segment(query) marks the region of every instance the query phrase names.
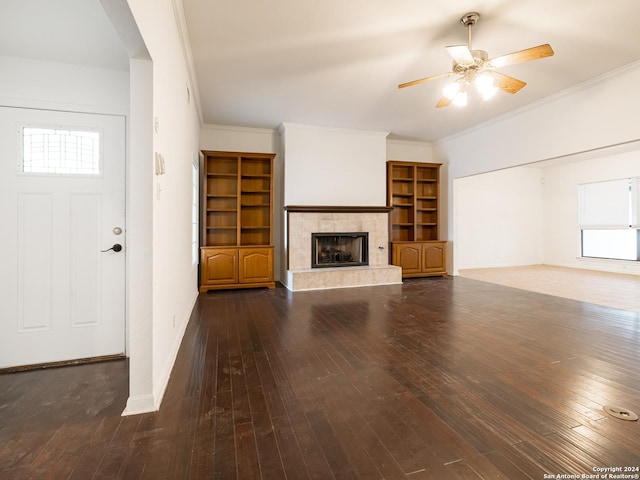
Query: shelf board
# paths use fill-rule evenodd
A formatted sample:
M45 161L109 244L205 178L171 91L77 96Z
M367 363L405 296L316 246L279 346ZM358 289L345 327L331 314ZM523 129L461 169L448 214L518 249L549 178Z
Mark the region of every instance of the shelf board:
M221 194L209 193L205 196L207 196L207 198L237 198L237 194Z
M433 222L434 223L417 223L417 226L423 227L426 226L430 227L433 226L437 226L437 223Z
M205 174L209 177L228 178L234 178L234 179L238 177L238 173L212 172L208 172Z
M246 225L241 227L241 230L267 230L271 228L270 226L250 226Z
M213 208L209 208L205 210L207 213L211 212L215 213L216 212L224 213L222 212L237 212L237 209L231 209Z
M413 227L414 225L414 223L393 223L392 226L395 227Z
M267 178L267 179L271 178L271 174L248 174L242 173L241 176L241 178Z
M397 197L412 197L415 195L412 193L393 193L392 196Z
M241 192L241 194L258 194L271 193L269 192L271 191L262 189L258 190L252 190L242 189Z
M396 208L396 207L401 208L412 208L413 206L413 204L394 204L393 207Z
M237 226L206 226L205 228L208 230L237 230Z
M393 177L392 181L407 182L413 182L414 179L409 177Z
M417 208L416 210L419 212L437 212L438 209L436 208Z
M415 197L419 200L437 200L438 197L434 196L417 196L419 197Z

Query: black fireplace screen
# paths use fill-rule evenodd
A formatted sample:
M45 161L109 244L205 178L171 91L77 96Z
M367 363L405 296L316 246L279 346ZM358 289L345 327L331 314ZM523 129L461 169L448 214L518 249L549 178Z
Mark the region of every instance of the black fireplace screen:
M312 268L333 267L344 267L368 265L368 232L331 233L312 233Z

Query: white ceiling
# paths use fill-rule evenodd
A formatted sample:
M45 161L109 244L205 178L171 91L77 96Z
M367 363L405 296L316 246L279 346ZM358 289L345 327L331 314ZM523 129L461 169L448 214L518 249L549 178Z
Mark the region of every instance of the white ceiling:
M98 0L0 0L0 55L91 66L95 67L128 70L129 60L121 41Z
M284 122L387 131L396 137L434 141L479 124L640 59L640 1L634 0L351 0L183 0L205 123L272 128ZM19 56L126 70L128 62L122 45L97 0L2 0L0 4L0 55ZM459 22L461 15L474 10L482 15L473 32L473 47L485 50L493 57L549 42L557 54L553 57L503 68L502 72L525 81L529 84L514 96L501 92L488 102L473 99L467 107L434 108L446 79L399 90L397 84L449 71L452 62L443 47L467 42L467 31Z
M573 86L603 73L640 59L640 0L322 0L237 0L231 1L183 0L196 70L205 123L273 127L283 121L341 127L389 131L395 136L434 141ZM398 90L399 83L449 71L452 61L443 47L467 42L467 29L459 23L460 16L476 10L482 16L473 31L473 47L485 50L493 57L549 42L557 54L553 57L505 68L500 71L526 81L528 85L515 96L500 92L488 103L477 101L463 109L457 107L435 108L446 79Z

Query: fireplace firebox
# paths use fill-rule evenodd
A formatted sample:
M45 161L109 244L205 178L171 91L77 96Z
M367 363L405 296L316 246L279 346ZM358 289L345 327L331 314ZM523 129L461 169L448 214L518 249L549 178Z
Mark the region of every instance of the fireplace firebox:
M369 264L368 259L368 232L358 232L336 233L332 232L330 233L312 233L312 268L361 266Z

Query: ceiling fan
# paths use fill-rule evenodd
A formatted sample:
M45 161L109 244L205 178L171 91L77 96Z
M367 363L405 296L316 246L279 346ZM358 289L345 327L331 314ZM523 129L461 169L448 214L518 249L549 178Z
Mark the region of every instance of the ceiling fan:
M443 90L443 96L437 104L437 109L451 104L458 105L466 105L466 99L467 87L474 83L485 100L489 98L499 89L511 94L516 93L527 84L523 81L498 72L495 69L506 66L531 61L555 55L549 43L489 59L487 52L482 50L473 50L471 44L472 26L476 24L480 17L478 13L472 12L463 16L459 21L468 28L468 45L447 46L446 50L453 59L453 71L433 76L419 79L398 85L399 89L427 82L435 79L458 76L455 82L446 86Z

